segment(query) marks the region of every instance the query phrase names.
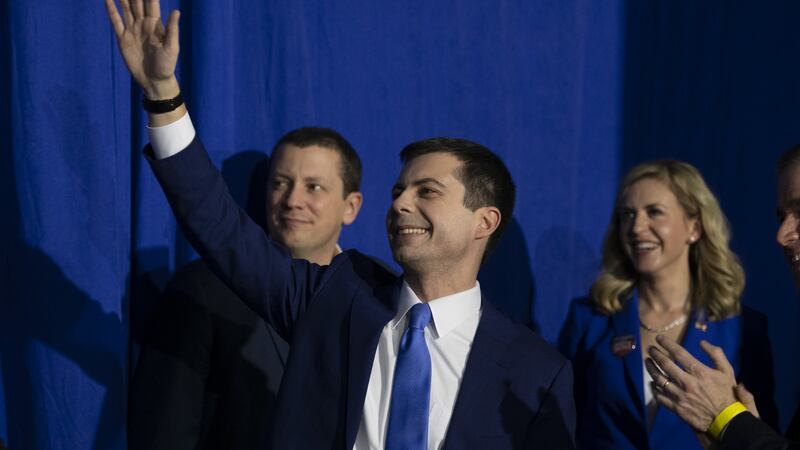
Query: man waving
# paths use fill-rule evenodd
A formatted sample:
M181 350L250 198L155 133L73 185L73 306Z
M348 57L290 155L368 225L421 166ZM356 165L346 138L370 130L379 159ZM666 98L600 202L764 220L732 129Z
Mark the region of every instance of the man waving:
M386 221L387 235L393 256L404 271L399 278L355 250L343 251L325 267L295 259L275 244L232 201L192 126L173 73L178 53L178 12L171 13L166 29L161 25L158 1L122 1L122 17L111 0L106 1L123 56L134 78L143 88L151 127L156 127L165 139L151 140L150 163L188 239L208 263L254 311L261 315L283 336L291 340L292 349L279 395L273 442L274 448L417 449L473 449L572 448L575 417L570 364L533 332L503 316L483 299L476 275L487 253L496 245L513 212L515 189L509 171L495 154L481 145L463 139L437 138L411 143L400 152L403 167L393 188Z

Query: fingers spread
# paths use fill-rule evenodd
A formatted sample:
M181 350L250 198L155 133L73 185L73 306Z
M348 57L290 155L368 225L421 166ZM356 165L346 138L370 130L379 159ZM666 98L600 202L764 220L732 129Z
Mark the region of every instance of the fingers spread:
M724 352L720 347L715 346L704 340L701 340L700 345L705 352L709 355L712 361L718 370L722 371L729 374L733 374L733 369Z
M672 361L663 351L654 346L649 348L649 355L655 362L660 370L666 374L669 378L680 383L682 387L690 376L687 373Z
M673 359L690 373L694 373L699 368L704 366L679 344L663 335L659 335L656 339L659 344L668 351L672 359Z
M114 3L114 0L105 0L105 3L111 23L118 38L124 33L125 27L123 22Z

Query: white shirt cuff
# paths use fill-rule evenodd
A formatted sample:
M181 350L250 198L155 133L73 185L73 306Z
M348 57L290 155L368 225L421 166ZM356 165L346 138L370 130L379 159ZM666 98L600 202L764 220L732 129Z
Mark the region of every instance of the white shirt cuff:
M177 121L167 125L159 127L147 127L148 134L155 158L158 160L166 158L178 153L188 146L194 138L196 133L191 120L187 112L182 118Z

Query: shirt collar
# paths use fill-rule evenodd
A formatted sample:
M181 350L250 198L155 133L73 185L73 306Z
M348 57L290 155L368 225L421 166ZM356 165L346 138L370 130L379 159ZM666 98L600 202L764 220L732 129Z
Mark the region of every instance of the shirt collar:
M467 290L432 300L428 302L432 313L432 323L436 333L436 338L444 336L463 322L479 312L481 307L481 298L480 285L477 280L475 286ZM405 316L412 306L422 302L414 292L405 280L403 280L398 299L398 307L396 316L390 323L391 328L395 328L402 323Z

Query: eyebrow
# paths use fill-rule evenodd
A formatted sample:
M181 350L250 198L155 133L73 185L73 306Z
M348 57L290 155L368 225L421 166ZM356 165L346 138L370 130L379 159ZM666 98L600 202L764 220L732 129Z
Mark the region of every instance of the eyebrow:
M447 187L446 185L439 181L433 178L422 178L411 183L412 186L417 186L430 183L434 184L444 189L448 188Z
M433 178L424 178L416 180L410 183L410 186L418 186L430 183L434 184L443 189L447 189L447 186L443 183ZM392 191L399 189L403 189L407 186L401 183L397 183L392 187Z
M306 177L302 177L300 181L307 182L314 182L319 183L327 181L327 178L323 177L315 176L310 176ZM293 177L287 174L279 172L275 172L274 175L275 178L281 178L291 180L293 180Z
M665 205L657 202L653 203L645 205L644 204L644 208L659 207L665 207ZM634 210L637 208L629 207L631 206L622 205L619 210Z

